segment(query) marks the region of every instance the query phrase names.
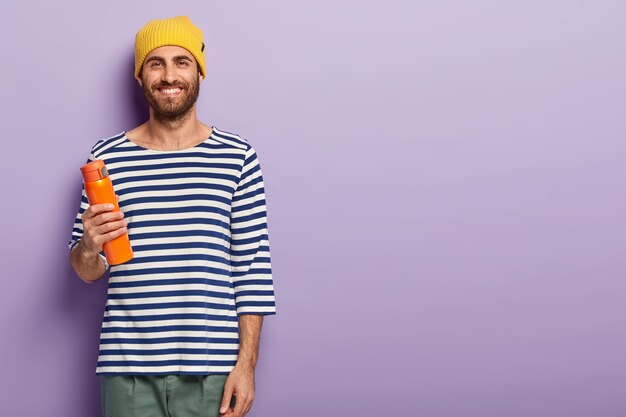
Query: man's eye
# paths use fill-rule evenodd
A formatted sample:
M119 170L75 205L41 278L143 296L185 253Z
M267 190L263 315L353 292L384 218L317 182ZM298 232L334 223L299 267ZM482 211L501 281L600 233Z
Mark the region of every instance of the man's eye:
M152 66L150 67L160 66L160 63L159 62L153 61L150 66Z
M190 64L189 63L188 61L179 61L179 64L182 65L186 66Z

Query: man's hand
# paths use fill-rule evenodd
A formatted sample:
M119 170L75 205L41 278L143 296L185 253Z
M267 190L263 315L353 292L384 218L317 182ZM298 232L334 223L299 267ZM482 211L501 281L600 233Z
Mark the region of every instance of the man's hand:
M248 366L237 364L230 373L225 383L224 391L220 413L224 417L242 417L246 415L252 407L252 403L254 399L254 369ZM232 395L236 396L235 409L229 408Z
M123 234L126 230L126 221L122 220L123 216L123 212L112 212L114 206L111 204L97 204L89 207L82 215L83 229L83 235L78 243L70 253L70 262L74 270L81 280L88 283L94 282L103 276L105 272L105 266L100 258L99 254L103 249L103 244Z
M122 235L127 231L126 227L126 223L123 219L123 211L111 212L114 208L113 204L96 204L91 206L82 214L83 234L82 240L84 249L87 253L95 256L103 250L103 244L116 238Z

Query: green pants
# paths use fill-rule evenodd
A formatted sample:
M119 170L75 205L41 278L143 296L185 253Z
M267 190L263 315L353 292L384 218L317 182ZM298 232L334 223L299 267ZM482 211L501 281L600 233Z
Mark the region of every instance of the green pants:
M101 401L103 417L220 417L219 411L227 375L102 375L101 380ZM234 395L230 405L234 408Z

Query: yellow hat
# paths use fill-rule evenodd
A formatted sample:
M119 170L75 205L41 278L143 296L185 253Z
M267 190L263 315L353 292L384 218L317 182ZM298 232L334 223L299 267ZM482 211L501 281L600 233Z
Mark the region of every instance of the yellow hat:
M135 43L135 77L138 77L142 65L147 55L153 50L162 46L179 46L185 48L193 55L197 62L203 76L206 77L206 72L205 67L206 63L202 31L196 26L191 21L187 16L180 16L172 18L152 20L139 30L136 36Z

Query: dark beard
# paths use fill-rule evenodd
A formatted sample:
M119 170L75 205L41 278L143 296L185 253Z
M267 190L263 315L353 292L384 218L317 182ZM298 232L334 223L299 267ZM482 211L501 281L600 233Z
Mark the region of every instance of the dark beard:
M195 78L191 84L187 84L183 82L170 83L164 82L159 83L152 88L143 83L143 89L144 95L148 103L153 110L155 118L168 123L177 122L185 119L190 112L198 97L199 93L199 77L197 73ZM182 93L185 94L182 102L178 105L173 105L173 98L166 98L165 103L158 101L153 92L160 88L175 88L177 87L183 89Z

